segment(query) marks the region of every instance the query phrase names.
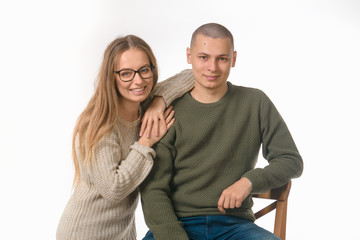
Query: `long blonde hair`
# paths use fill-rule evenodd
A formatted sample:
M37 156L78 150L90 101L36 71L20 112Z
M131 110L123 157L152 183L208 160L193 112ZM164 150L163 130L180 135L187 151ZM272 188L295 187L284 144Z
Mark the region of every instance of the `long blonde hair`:
M128 35L124 37L118 38L111 42L105 51L103 60L97 79L95 92L88 104L77 120L73 135L72 150L73 160L75 167L74 185L76 186L80 179L80 162L84 163L88 166L91 160L91 149L95 148L100 139L108 133L113 127L118 117L119 105L118 99L119 101L120 94L116 86L115 65L121 54L130 49L130 48L139 49L145 52L149 58L150 64L155 67L153 77L153 86L157 84L158 75L156 59L150 47L145 41L138 37L133 35ZM80 158L79 160L76 154L76 147L79 148ZM78 136L78 147L75 143Z

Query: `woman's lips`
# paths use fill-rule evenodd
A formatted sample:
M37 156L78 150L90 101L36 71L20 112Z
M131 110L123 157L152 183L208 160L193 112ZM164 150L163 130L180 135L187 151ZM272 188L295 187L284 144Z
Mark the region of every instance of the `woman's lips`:
M136 95L140 95L144 94L144 93L146 86L139 88L130 89L130 91Z

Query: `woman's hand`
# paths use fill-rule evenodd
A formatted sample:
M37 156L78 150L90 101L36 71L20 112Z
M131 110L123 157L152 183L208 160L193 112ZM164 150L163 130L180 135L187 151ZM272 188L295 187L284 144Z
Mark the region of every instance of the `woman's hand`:
M174 124L175 120L173 117L175 112L172 110L172 106L171 106L162 114L164 119L165 124L165 128L161 127L157 129L156 130L157 132L158 130L157 134L155 134L155 127L153 130L149 135L150 136L144 136L146 135L141 136L138 142L139 144L151 147L163 137L166 133L169 128Z
M141 137L144 135L149 138L150 138L151 133L155 134L155 136L159 136L159 129L161 128L166 131L167 129L167 125L165 121L164 113L166 105L162 97L156 96L153 100L151 104L148 108L143 117L139 136Z

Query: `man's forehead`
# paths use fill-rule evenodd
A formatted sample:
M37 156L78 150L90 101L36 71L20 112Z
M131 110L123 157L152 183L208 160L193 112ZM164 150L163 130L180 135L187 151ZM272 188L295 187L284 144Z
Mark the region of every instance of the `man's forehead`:
M195 40L194 45L192 48L192 50L199 54L199 53L203 53L209 55L230 55L232 52L231 43L230 39L226 38L215 38L207 37L203 35L198 35Z
M208 39L217 40L225 40L230 42L231 43L230 39L226 37L222 38L223 37L215 37L207 36L202 34L198 34L195 39L195 43L196 42L200 40Z

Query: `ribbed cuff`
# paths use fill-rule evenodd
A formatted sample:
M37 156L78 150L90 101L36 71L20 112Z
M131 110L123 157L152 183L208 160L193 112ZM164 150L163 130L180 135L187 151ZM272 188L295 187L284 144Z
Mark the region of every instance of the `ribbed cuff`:
M130 148L138 152L143 155L147 158L149 158L154 159L156 156L156 152L151 148L147 146L142 145L137 142L134 143L134 144L130 146Z
M259 193L263 193L269 190L269 185L263 176L263 169L258 168L249 171L242 176L243 177L245 177L251 181L252 187L251 193L254 194Z

